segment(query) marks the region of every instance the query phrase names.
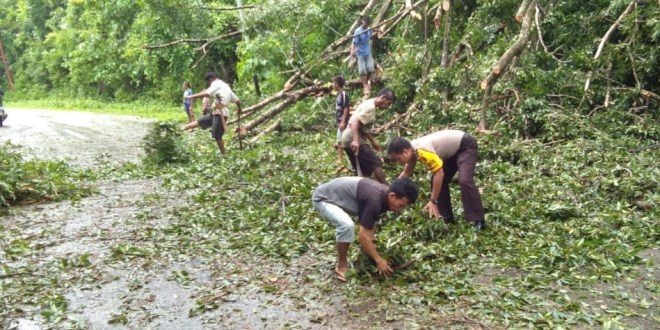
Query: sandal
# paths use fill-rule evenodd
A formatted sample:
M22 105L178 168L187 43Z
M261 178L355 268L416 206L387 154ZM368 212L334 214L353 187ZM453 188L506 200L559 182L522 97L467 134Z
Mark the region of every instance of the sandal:
M346 282L347 281L346 277L345 272L340 271L336 266L335 268L335 278L340 281L342 282Z

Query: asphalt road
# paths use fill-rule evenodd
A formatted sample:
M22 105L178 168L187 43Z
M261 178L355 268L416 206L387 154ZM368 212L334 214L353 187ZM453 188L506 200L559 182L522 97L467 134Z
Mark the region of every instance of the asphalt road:
M55 159L66 160L70 165L93 167L108 163L115 164L132 161L137 163L143 155L141 145L142 139L149 129L149 121L138 117L99 114L79 112L30 109L14 109L4 107L10 117L4 122L4 127L0 127L0 148L5 148L6 140L15 145L22 146L27 157L34 157L51 160Z

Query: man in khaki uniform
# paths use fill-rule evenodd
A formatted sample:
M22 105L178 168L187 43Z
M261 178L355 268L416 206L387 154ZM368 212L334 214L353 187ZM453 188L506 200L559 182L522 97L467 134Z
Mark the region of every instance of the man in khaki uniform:
M485 229L485 217L480 193L474 181L474 175L478 152L476 139L461 130L442 130L411 141L401 137L394 138L388 146L388 153L392 159L405 166L399 177L411 177L418 161L424 164L432 174L431 183L431 198L423 209L428 209L429 215L434 218L442 216L447 223L455 223L451 202L449 184L458 170L459 176L459 183L461 191L461 198L465 214L465 219L472 224L477 230Z

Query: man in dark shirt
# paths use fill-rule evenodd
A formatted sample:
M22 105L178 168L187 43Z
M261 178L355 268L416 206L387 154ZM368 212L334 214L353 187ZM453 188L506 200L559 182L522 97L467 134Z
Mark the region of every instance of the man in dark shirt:
M349 215L358 215L359 223L359 229L358 238L363 250L374 260L381 275L388 276L393 272L387 260L381 257L377 251L374 242L374 227L380 216L388 210L397 213L416 201L418 193L418 189L411 179L405 178L397 179L389 186L380 183L367 178L359 177L341 177L321 185L315 189L312 199L315 209L336 227L336 235L338 255L338 262L335 269L336 277L341 281L346 281L345 274L348 269L347 254L348 248L355 238L354 222Z

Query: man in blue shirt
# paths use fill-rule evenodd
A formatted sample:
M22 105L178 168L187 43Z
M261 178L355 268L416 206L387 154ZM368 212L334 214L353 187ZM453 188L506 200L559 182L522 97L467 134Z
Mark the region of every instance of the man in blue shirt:
M371 53L370 40L372 36L372 29L369 27L370 21L366 15L361 17L361 25L354 31L354 35L351 47L351 56L357 57L358 69L363 87L364 95L367 96L370 94L370 82L371 75L374 71L374 61Z

